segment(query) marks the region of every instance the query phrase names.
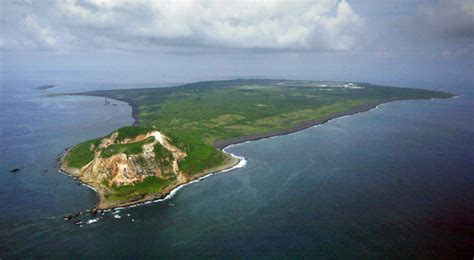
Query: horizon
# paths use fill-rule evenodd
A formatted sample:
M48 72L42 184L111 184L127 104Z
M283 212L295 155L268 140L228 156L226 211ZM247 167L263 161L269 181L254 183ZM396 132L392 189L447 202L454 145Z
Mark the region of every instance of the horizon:
M172 4L164 2L146 1L27 1L1 1L2 10L0 48L2 77L25 73L59 72L108 77L106 81L121 83L182 83L209 80L244 78L280 78L317 80L354 81L412 87L419 84L426 86L436 84L441 87L452 88L447 84L458 84L467 89L474 83L472 72L474 66L474 2L465 0L413 1L338 1L334 0L286 2L277 1L233 3L236 12L230 12L226 6L214 1L186 1Z
M0 258L53 257L95 258L102 257L137 258L152 256L158 258L230 257L263 258L471 258L474 254L474 39L474 0L126 0L0 0L0 109L0 184Z

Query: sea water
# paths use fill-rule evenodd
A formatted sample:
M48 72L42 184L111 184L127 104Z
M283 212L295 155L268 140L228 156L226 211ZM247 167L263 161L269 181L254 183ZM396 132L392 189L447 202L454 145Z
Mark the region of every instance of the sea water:
M216 175L184 187L168 200L109 212L99 216L80 215L78 225L63 219L66 214L91 209L98 199L93 191L57 171L57 158L67 147L85 140L105 135L117 128L133 123L130 106L114 100L115 106L105 106L103 98L75 96L49 97L50 93L131 87L136 85L110 84L92 80L87 82L67 77L56 79L57 87L46 90L33 90L37 86L51 84L51 77L38 76L2 78L0 105L0 258L12 256L76 256L80 257L157 256L180 257L200 256L295 257L311 256L348 258L352 256L371 257L429 256L436 257L459 255L472 256L474 222L474 95L468 91L459 91L460 97L442 100L401 101L383 105L371 111L338 119L293 134L235 145L225 150L246 159L246 166ZM14 168L19 168L18 173L9 172Z

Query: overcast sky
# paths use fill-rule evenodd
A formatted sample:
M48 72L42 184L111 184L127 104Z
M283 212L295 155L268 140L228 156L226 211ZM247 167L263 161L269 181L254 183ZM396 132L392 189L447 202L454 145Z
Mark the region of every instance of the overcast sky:
M234 77L265 77L394 82L439 80L445 82L453 80L463 84L473 83L474 78L474 0L438 0L427 1L405 0L375 0L349 1L327 0L277 1L273 0L253 1L215 1L197 0L175 1L122 1L100 0L62 1L1 0L0 5L0 49L2 73L13 71L65 70L76 71L141 71L147 81L195 80Z

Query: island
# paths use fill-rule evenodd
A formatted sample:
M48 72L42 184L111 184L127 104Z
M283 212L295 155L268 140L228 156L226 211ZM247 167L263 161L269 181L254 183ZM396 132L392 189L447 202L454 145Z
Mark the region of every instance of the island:
M53 85L45 85L37 87L34 89L39 90L45 90L50 89L56 87Z
M108 209L136 204L165 197L177 187L212 173L219 172L233 167L239 163L239 158L223 151L226 146L246 141L290 133L316 125L337 117L368 111L383 103L399 100L409 100L453 97L451 93L419 89L380 86L364 83L342 82L321 82L293 80L245 79L200 82L171 87L94 91L70 94L102 97L127 102L132 106L132 115L135 120L134 125L121 128L105 136L78 144L66 150L60 161L60 169L95 189L100 199L95 209Z

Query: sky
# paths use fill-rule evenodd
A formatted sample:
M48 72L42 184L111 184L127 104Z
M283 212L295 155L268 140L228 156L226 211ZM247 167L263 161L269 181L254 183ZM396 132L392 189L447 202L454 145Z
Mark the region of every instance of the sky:
M12 72L43 71L89 71L111 73L106 75L140 75L132 79L141 82L213 80L212 79L251 77L326 80L345 80L392 84L407 84L411 82L448 83L469 85L474 83L474 0L358 0L305 0L281 1L273 0L251 1L183 0L179 1L67 0L1 0L0 5L0 70L4 76Z

